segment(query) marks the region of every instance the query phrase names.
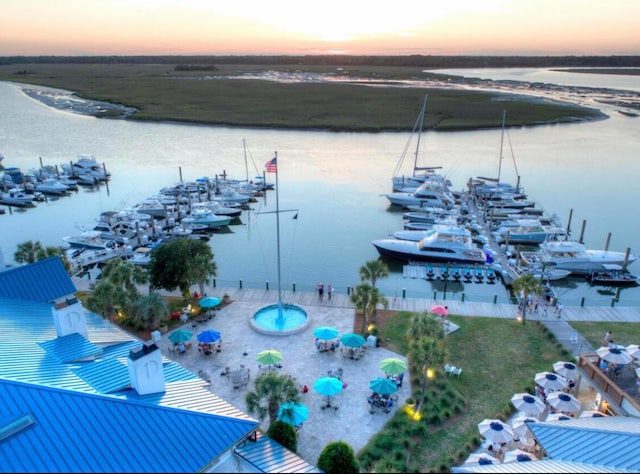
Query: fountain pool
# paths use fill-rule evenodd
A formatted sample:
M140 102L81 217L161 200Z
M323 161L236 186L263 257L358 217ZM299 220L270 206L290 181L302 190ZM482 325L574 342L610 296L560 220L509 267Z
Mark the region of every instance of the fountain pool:
M303 308L295 305L279 303L263 307L254 314L250 321L251 326L258 332L269 335L288 335L297 333L302 331L309 326L311 319Z

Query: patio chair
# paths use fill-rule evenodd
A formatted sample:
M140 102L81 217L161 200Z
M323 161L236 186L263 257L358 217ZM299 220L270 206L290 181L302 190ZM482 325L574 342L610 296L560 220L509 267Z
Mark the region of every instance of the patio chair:
M449 365L450 364L445 364L444 366L444 370L446 375L450 375L453 369L455 369L455 366Z
M459 377L462 371L462 368L458 367L454 367L452 371L451 370L451 375L455 375Z
M578 344L578 334L575 332L573 332L570 337L570 340L571 344Z

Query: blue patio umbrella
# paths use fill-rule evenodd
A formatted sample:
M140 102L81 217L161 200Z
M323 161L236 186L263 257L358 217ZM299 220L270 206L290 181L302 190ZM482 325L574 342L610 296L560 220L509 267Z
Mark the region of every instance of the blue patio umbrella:
M220 305L221 301L219 298L215 297L207 297L203 298L198 301L198 305L202 308L208 309Z
M339 332L337 328L331 327L319 327L315 329L313 333L316 338L323 340L329 340L337 338Z
M359 334L353 333L347 333L342 336L340 340L343 345L347 347L356 348L364 346L366 342L365 338Z
M220 340L222 334L218 331L210 329L198 333L197 337L197 341L204 343L214 343Z
M281 405L280 406L278 411L277 420L282 421L291 425L296 426L300 426L303 422L307 420L308 416L308 409L305 405L291 402L286 402Z
M382 395L389 395L395 393L398 389L397 384L390 379L386 378L378 377L370 382L369 388L375 393Z
M174 331L168 336L168 340L171 342L178 343L182 343L186 342L190 340L192 336L192 334L190 331L182 329L177 329L179 330Z

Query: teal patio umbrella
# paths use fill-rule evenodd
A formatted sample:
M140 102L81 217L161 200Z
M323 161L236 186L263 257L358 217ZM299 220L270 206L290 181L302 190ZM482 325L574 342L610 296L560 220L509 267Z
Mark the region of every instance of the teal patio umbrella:
M336 409L337 407L331 404L331 397L337 394L342 392L343 388L343 382L339 379L335 377L328 376L317 379L314 383L314 388L319 395L327 396L327 404L321 407L323 409L328 408L332 408Z
M343 345L347 347L356 348L361 347L365 345L366 341L364 337L358 334L354 333L347 333L342 336L340 340Z
M204 298L203 298L198 301L198 305L202 308L209 309L214 307L220 305L221 301L219 298L215 297L206 297Z
M390 379L386 378L378 377L370 382L369 388L375 393L382 395L390 395L394 393L398 390L397 384Z
M192 336L192 334L190 331L182 329L177 329L179 330L174 331L168 336L168 340L171 342L178 343L182 343L186 342L190 340Z
M339 330L333 327L319 327L315 329L313 333L316 338L323 340L329 340L337 338L338 334L339 334Z
M300 426L303 422L307 420L308 416L308 409L305 405L292 402L286 402L281 405L280 406L278 411L277 420L282 421L289 424L293 426Z

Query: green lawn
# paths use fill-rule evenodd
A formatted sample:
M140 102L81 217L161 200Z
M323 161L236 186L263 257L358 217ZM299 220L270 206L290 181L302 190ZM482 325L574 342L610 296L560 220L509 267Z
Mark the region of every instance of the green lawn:
M536 322L528 322L524 325L515 320L507 320L490 318L450 316L450 320L460 326L459 330L447 336L447 345L449 352L449 363L463 369L459 378L444 375L440 369L431 385L440 390L460 393L467 404L460 414L455 413L443 424L431 424L420 429L411 428L411 424L425 422L414 422L403 412L399 412L387 425L384 436L377 437L360 453L359 458L367 451L383 454L383 448L375 445L393 439L400 441L411 438L412 456L408 463L390 451L389 458L380 458L377 470L391 470L415 472L440 472L460 463L480 442L477 424L485 418L499 418L504 420L515 411L509 401L516 392L533 391L535 373L552 369L552 364L559 360L572 360L571 356L542 325ZM405 354L407 342L404 336L412 313L400 312L381 330L381 336L388 345L393 345L398 352ZM362 466L371 472L372 466ZM427 406L427 411L436 408ZM371 459L366 454L364 459Z
M584 337L591 345L595 350L604 345L604 334L608 331L612 331L615 343L621 345L626 346L632 344L640 344L640 324L636 323L591 322L570 322L571 326Z

